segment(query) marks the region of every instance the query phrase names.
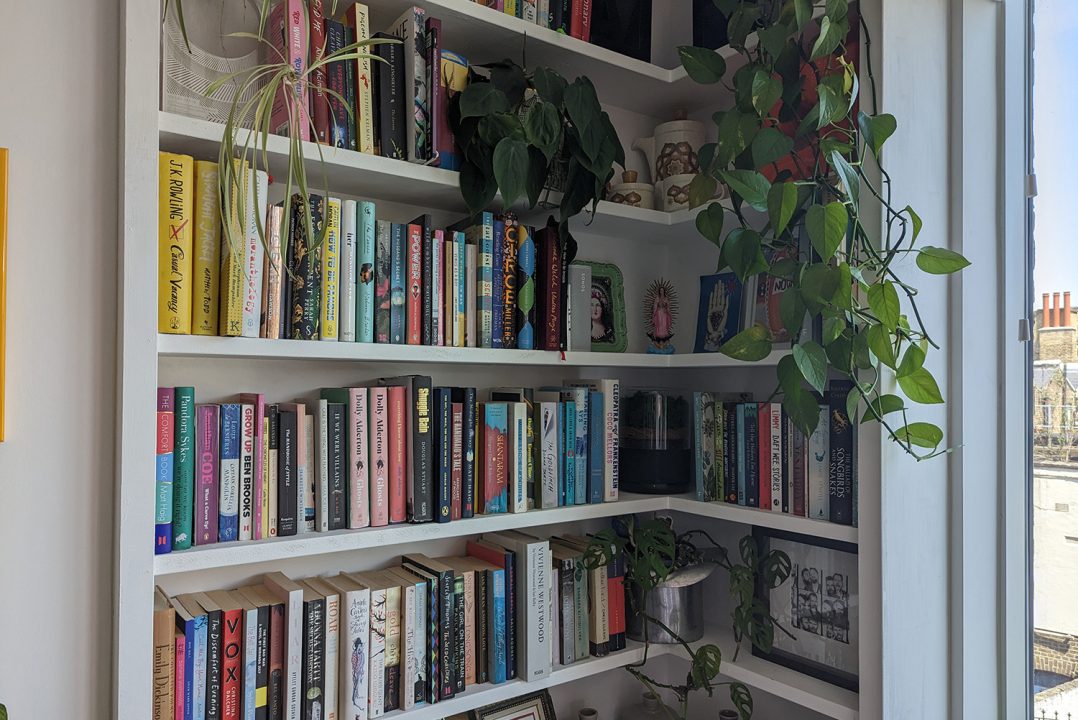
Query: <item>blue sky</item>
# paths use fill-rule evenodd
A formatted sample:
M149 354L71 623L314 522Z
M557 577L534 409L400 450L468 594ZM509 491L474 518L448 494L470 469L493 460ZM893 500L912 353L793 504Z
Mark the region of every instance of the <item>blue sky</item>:
M1078 172L1078 3L1074 0L1035 0L1034 101L1034 163L1038 184L1038 197L1034 200L1035 228L1034 305L1039 308L1041 292L1078 292Z

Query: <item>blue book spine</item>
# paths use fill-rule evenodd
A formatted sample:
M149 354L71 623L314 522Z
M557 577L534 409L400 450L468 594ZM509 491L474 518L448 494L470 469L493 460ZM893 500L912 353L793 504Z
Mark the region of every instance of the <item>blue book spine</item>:
M396 344L404 344L405 314L405 275L407 254L405 226L394 222L392 226L391 243L391 283L390 295L391 299L390 322L390 342Z
M453 234L453 239L457 246L456 263L456 276L457 294L456 313L462 324L466 318L467 282L467 262L466 241L464 233L456 230Z
M745 416L746 408L744 404L738 404L736 409L737 419L737 444L736 448L737 462L738 488L738 505L746 506L747 499L746 470L745 445Z
M536 330L534 325L536 288L535 289L536 252L532 229L521 224L518 228L517 267L517 348L530 350L536 348Z
M595 391L590 391L588 397L589 426L588 469L588 502L595 504L602 503L604 496L604 461L605 441L604 406L604 393Z
M703 413L703 401L701 392L693 392L693 424L694 438L695 484L696 498L701 501L705 499L703 456L702 423Z
M493 684L506 683L508 663L507 657L505 573L504 569L499 568L492 573L493 587L494 621L493 625L494 639L494 671Z
M193 685L192 692L192 702L190 706L192 710L192 720L203 720L206 716L207 659L208 655L208 619L206 615L199 615L194 618L195 628L195 649L193 655L193 665L191 673ZM190 642L190 634L187 641Z
M239 497L239 472L241 405L233 403L221 404L221 434L220 439L221 471L219 515L219 542L234 541L238 539Z
M478 324L479 347L490 348L492 345L493 273L494 223L492 214L484 211L481 222L481 232L479 236L478 261L478 269L479 289L477 302L479 315Z
M503 336L504 324L503 310L504 300L504 283L502 279L502 270L504 263L504 249L501 240L504 234L505 225L503 220L495 219L493 229L493 238L498 240L492 242L493 247L492 258L492 336L491 340L493 348L504 348Z
M357 269L357 342L374 343L375 251L375 238L376 224L374 203L367 201L357 203L358 224L356 235L358 264Z
M576 505L576 405L574 401L568 401L562 404L564 409L563 424L564 451L565 499L565 505Z
M155 522L155 554L165 554L171 552L172 546L172 509L174 454L170 452L156 455L156 492L157 496Z
M588 502L587 484L588 470L588 392L587 388L574 388L575 424L575 504L581 505Z

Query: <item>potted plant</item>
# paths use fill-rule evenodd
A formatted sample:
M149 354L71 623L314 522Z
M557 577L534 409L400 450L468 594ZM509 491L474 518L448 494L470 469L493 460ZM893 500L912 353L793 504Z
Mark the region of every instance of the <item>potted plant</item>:
M614 555L623 555L630 636L644 643L644 653L640 662L627 665L626 670L659 698L663 689L673 694L677 706L663 705L674 720L688 718L688 706L693 693L704 692L710 698L716 689L725 686L742 720L751 718L753 707L751 692L743 683L716 680L721 670L722 650L715 644L692 645L703 633L702 583L713 569L726 570L734 606L730 619L735 642L734 660L745 638L765 652L771 650L775 629L785 632L754 592L758 582L771 589L781 586L790 577L791 561L786 554L775 549L761 556L753 536L744 536L739 543L739 557L735 559L703 529L676 534L669 518L641 520L629 515L615 519L614 528L602 530L594 536L585 553L585 568L605 567ZM691 664L683 683L664 683L647 674L648 651L653 642L681 644Z

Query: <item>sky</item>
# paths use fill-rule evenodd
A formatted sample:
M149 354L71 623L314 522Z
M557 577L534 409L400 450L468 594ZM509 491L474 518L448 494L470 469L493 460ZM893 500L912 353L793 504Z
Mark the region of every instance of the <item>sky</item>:
M1078 2L1074 0L1035 0L1034 27L1035 38L1034 61L1034 167L1037 178L1038 194L1034 201L1035 222L1034 298L1037 305L1043 292L1078 292L1078 212L1078 185L1075 174L1078 169L1078 27Z

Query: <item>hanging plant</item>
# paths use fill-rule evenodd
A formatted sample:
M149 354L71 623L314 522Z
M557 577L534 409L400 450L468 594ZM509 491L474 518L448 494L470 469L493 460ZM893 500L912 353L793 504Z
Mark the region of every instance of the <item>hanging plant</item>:
M925 366L927 353L939 347L929 333L917 303L918 291L907 260L912 256L919 271L933 275L951 275L970 264L963 256L945 248L917 244L923 223L913 208L892 198L892 182L883 163L883 146L898 126L894 115L877 113L875 80L870 66L866 68L871 112L861 112L855 48L846 47L852 24L870 45L866 26L844 0L713 0L728 20L729 46L738 52L739 64L731 73L721 55L705 48L679 47L681 63L693 82L724 86L733 103L713 115L718 140L701 148L701 171L689 189L694 205L709 203L695 219L698 232L721 249L718 272L729 268L743 281L769 275L790 283L779 304L782 324L791 338L792 352L780 360L777 370L778 390L784 409L803 432L811 433L819 422L818 399L832 374L850 378L855 385L847 399L849 418L878 421L893 441L919 460L941 455L942 429L931 423L909 421L909 404L943 404L937 380ZM728 340L718 351L740 360L759 361L772 351L773 338L765 327L755 324ZM731 208L711 201L720 182L730 188ZM895 376L901 394L885 393L883 383L887 374ZM883 230L864 220L879 213Z
M601 107L591 80L582 76L570 83L552 69L540 67L528 72L509 59L485 66L489 76L470 71L470 84L449 103L449 122L463 159L459 181L462 197L473 216L487 208L500 191L503 208L508 209L521 197L533 209L548 190L562 193L557 208L557 221L562 238L568 238L568 220L601 199L615 163L624 164L624 150L607 113Z

